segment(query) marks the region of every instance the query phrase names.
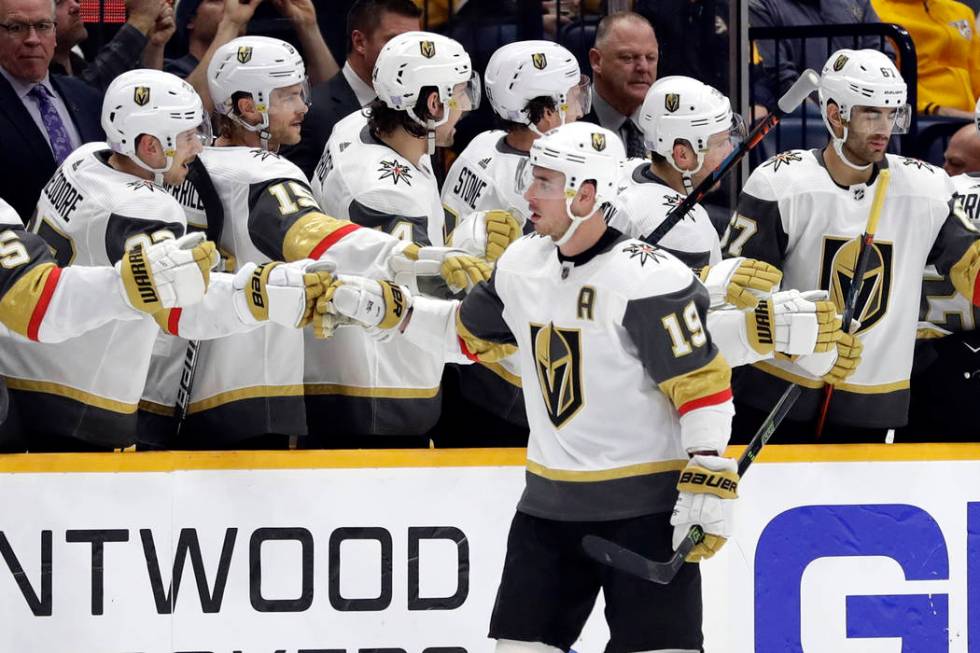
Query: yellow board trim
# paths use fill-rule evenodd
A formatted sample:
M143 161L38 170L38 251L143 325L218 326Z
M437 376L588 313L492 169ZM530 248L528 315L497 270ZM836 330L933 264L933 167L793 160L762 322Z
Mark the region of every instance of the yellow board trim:
M186 452L182 451L158 452L74 454L0 454L0 473L124 473L190 471L305 469L360 469L470 467L525 467L527 450L520 448L492 448L485 449L353 450L323 450ZM980 461L980 443L962 444L930 444L802 445L766 445L756 463L922 462L927 461ZM744 446L731 446L726 451L726 456L737 457L744 450Z
M339 384L305 384L306 395L335 395L353 397L403 399L427 399L434 398L438 393L441 387L425 388L404 388L348 386Z
M7 376L3 378L10 389L50 394L70 399L91 406L113 412L124 414L134 414L137 410L137 405L109 399L69 386L51 382L15 378Z
M188 409L188 414L200 412L236 401L258 398L275 397L303 396L303 385L294 385L272 386L263 385L247 387L220 393L211 397L191 403Z
M635 464L623 467L594 471L563 470L548 468L528 459L526 467L528 471L536 475L550 480L572 482L591 482L611 480L662 473L677 471L683 470L688 461L676 460Z
M881 394L910 389L910 380L906 380L884 384L870 385L859 385L844 383L835 386L835 391L842 391L857 394ZM754 364L760 370L784 380L789 381L810 389L820 389L826 384L821 380L815 380L800 376L766 362L762 361Z

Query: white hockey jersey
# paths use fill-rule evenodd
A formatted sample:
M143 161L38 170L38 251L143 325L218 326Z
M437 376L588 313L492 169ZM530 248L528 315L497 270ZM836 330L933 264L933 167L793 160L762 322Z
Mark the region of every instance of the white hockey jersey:
M561 257L550 238L530 234L513 243L498 260L492 280L475 288L456 309L418 300L404 336L434 349L439 345L478 359L473 341L517 344L530 430L527 458L527 485L517 510L543 518L578 521L611 520L669 511L676 499L675 484L691 450L723 450L728 440L732 413L729 369L703 325L709 301L707 292L688 267L668 253L609 229L595 246L574 257Z
M972 305L970 301L955 289L948 276L939 274L934 265L926 266L923 283L922 296L922 309L920 320L930 322L948 331L967 331L974 330L980 317L980 307ZM951 178L960 202L960 206L966 217L975 227L980 228L980 173L965 173Z
M845 384L837 385L827 421L869 428L887 428L903 425L907 418L909 384L924 266L932 264L945 275L952 269L963 277L966 265L958 265L980 236L950 205L954 187L945 172L919 160L888 154L884 162L893 174L879 222L873 253L855 315L860 324L859 336L864 346L862 363ZM743 190L722 246L727 256L748 256L769 262L784 271L783 288L827 289L839 308L843 306L875 190L875 182L844 188L835 184L825 167L821 150L779 153L752 173ZM770 409L790 379L806 389L788 418L803 421L816 416L823 383L791 362L776 360L759 363L746 371L736 384L738 399L760 410ZM974 287L975 280L961 279L961 285Z
M327 341L316 340L311 333L306 336L305 386L311 431L321 434L338 433L346 435L415 435L425 433L439 418L441 402L440 385L444 362L441 356L431 355L400 339L378 344L359 329L343 328ZM313 193L328 214L420 244L443 245L445 221L437 184L427 155L414 164L372 135L365 117L358 112L344 119L331 135L313 181ZM356 134L351 127L361 125Z
M642 240L647 239L685 197L671 188L651 171L649 162L641 161L625 171L618 188L619 193L606 216L608 224L627 235ZM715 264L721 260L721 249L717 232L703 207L696 206L661 239L657 246L668 251L694 269Z
M40 343L29 347L4 347L3 372L11 389L19 391L17 399L22 421L36 431L77 438L105 446L127 446L135 436L135 416L158 326L150 316L138 316L132 321L113 321L73 339L57 344ZM111 152L103 142L81 146L66 159L43 190L30 228L47 242L60 266L112 266L135 242L152 242L183 235L185 224L183 212L170 195L151 183L116 170L107 163ZM93 302L92 294L72 300ZM110 294L104 301L113 301Z
M194 183L211 185L221 208L210 208L206 220L218 209L223 219L219 247L229 261L262 263L272 260L327 259L336 263L339 270L376 278L387 276L387 259L398 242L390 237L323 214L314 200L308 182L296 165L273 153L249 147L207 147L199 156L207 179L193 178ZM258 328L201 343L186 427L191 434L202 430L225 437L230 442L268 433L299 435L307 433L306 414L303 397L303 331L269 323ZM158 343L159 363L154 367L158 376L144 398L144 407L150 412L172 414L185 348L180 342ZM181 335L184 331L180 311L172 311L166 327L170 334Z

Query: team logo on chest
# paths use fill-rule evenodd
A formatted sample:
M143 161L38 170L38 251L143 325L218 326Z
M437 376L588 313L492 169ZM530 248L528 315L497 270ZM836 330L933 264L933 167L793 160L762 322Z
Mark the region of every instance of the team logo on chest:
M530 323L530 333L534 359L540 388L549 417L556 428L562 428L584 405L581 371L581 331L577 329L567 329L555 327L552 322L547 325Z
M864 274L861 292L857 299L854 318L860 322L858 333L866 332L884 317L888 309L890 290L892 277L893 243L875 241L870 252L870 258ZM830 298L841 313L854 276L861 245L861 238L847 239L838 237L826 236L824 240L819 288L830 291Z

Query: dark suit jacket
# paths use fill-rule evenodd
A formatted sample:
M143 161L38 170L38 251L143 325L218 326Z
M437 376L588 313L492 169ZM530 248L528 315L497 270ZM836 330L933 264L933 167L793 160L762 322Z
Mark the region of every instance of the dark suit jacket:
M312 105L302 125L300 143L282 150L281 154L301 168L307 178L311 177L321 156L334 125L348 115L361 108L353 91L342 72L338 72L334 77L313 87L312 92Z
M0 176L0 196L11 204L25 222L33 213L43 187L53 175L57 167L51 150L40 130L6 78L0 75L0 150L9 172ZM105 136L100 124L102 97L98 91L79 79L58 75L50 75L52 85L64 101L83 143L104 140Z

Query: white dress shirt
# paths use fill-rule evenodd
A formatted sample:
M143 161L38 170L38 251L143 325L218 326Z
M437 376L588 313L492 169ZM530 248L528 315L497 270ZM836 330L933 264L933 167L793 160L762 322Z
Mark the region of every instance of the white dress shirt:
M351 67L349 62L345 62L342 71L345 78L352 89L359 103L363 108L377 97L375 90L370 84L364 82Z

